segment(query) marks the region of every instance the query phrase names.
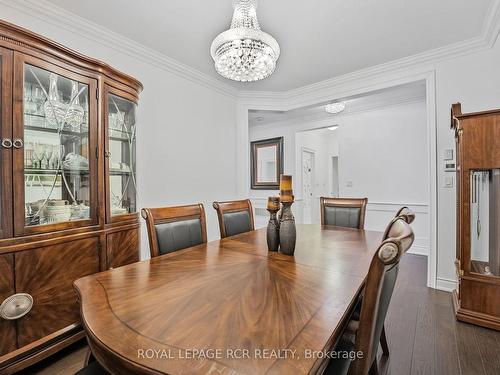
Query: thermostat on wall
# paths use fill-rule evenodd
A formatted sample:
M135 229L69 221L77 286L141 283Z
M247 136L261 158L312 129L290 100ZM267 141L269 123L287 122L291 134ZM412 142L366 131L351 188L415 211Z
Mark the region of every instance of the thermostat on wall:
M456 165L454 161L444 162L444 171L447 172L455 172L456 170Z

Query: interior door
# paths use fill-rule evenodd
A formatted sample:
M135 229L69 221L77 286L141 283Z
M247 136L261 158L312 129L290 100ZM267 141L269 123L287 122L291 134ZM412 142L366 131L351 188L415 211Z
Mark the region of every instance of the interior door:
M338 157L333 155L332 160L332 183L331 196L334 197L339 197L339 176L338 161Z
M314 180L313 176L314 170L314 152L307 150L302 150L302 175L303 207L303 219L305 224L312 223L312 208L314 197L313 198Z
M15 235L26 235L94 225L98 224L97 185L97 81L64 68L34 57L15 52L14 57L14 76L13 137L15 141L13 152L14 193L14 225Z
M11 177L12 169L12 104L11 100L12 90L12 61L13 55L12 51L0 48L0 101L0 117L1 121L0 126L0 239L12 236L12 181Z

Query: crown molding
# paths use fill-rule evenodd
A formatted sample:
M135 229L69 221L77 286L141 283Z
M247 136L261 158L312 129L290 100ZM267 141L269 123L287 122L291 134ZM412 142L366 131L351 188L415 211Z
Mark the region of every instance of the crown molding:
M376 100L370 103L359 105L352 107L341 113L334 115L330 115L322 113L316 113L304 115L300 115L277 121L251 124L251 128L255 129L259 129L267 127L276 127L305 124L306 122L310 130L327 127L342 121L342 119L357 115L364 113L376 111L390 107L394 107L418 103L424 103L426 99L425 93L409 93L408 95L404 94L382 99Z
M279 92L267 91L239 91L238 98L241 100L250 102L254 101L283 102L287 102L302 96L312 95L325 90L349 84L353 82L370 79L371 80L376 76L435 63L465 55L479 52L485 50L490 49L494 46L500 32L500 0L494 0L488 10L479 36L410 56L377 65L294 89Z
M236 98L239 91L229 85L155 50L145 46L135 41L55 5L45 0L0 0L1 4L25 14L39 19L47 23L64 29L82 36L92 41L161 69L190 81L196 83L232 98Z
M493 47L500 32L500 0L494 0L488 11L479 36L432 50L360 70L294 89L280 92L266 91L249 91L239 90L228 84L154 50L126 37L44 0L0 0L1 4L66 30L83 36L90 40L149 64L183 78L230 97L246 101L257 101L261 103L266 101L271 105L285 102L325 90L392 72L416 67L445 60L488 49Z

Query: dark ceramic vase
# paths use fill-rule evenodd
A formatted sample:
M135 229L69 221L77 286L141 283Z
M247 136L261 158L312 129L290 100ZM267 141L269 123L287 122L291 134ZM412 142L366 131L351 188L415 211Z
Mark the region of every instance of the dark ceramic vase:
M268 223L267 230L267 243L269 251L278 251L279 246L280 242L279 233L279 225L278 221L276 217L277 210L268 210L270 214L270 219Z
M293 202L282 202L282 206L281 215L279 226L280 248L280 252L286 255L293 255L295 250L296 240L296 231L295 220L291 210L291 206Z

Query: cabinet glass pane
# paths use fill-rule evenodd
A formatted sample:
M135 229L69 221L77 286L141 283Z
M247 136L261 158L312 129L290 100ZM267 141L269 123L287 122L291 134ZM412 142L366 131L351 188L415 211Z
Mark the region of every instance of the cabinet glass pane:
M89 86L34 66L25 64L24 73L24 172L26 225L31 226L86 219L90 218L90 190L89 145L89 123L88 112L89 104Z
M491 169L493 170L471 171L470 189L471 203L470 207L471 229L471 272L489 276L500 276L500 169Z
M136 120L136 104L132 102L109 93L108 98L108 146L109 178L110 206L112 216L136 212Z

